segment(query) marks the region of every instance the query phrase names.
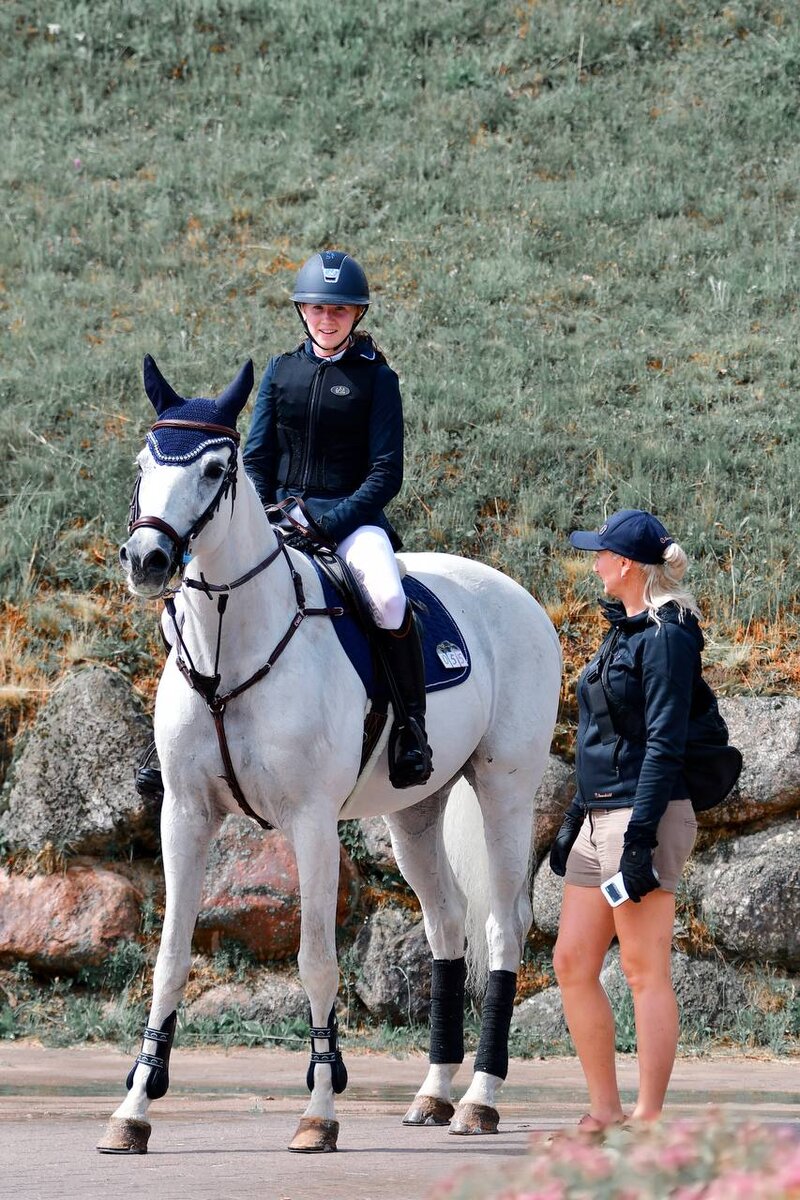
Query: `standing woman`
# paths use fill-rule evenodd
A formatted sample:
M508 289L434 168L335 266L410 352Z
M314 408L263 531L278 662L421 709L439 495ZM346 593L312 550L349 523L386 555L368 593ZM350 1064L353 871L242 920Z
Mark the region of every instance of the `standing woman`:
M615 512L597 532L579 531L569 535L574 548L595 552L594 568L611 602L603 605L611 629L578 682L579 719L576 761L578 791L551 849L550 866L566 880L554 961L566 1018L588 1085L590 1106L579 1127L592 1134L624 1120L616 1076L614 1018L599 978L604 958L615 934L619 942L622 967L633 995L640 1087L631 1120L652 1122L661 1114L678 1041L678 1011L671 979L671 949L677 882L695 841L697 824L682 771L693 692L701 676L702 637L695 598L682 585L688 557L654 516L640 509ZM611 908L599 885L620 871L629 900Z
M402 543L382 510L399 492L403 477L403 413L398 378L369 334L355 331L370 305L368 282L362 267L346 253L327 250L310 257L297 274L292 298L307 336L294 351L271 357L260 384L244 455L245 467L265 506L296 497L301 503L289 511L294 519L312 525L349 565L360 584L382 638L383 648L406 710L404 722L398 726L392 783L396 788L423 784L431 774L432 758L425 730L425 687L423 658L417 627L401 583L394 552Z

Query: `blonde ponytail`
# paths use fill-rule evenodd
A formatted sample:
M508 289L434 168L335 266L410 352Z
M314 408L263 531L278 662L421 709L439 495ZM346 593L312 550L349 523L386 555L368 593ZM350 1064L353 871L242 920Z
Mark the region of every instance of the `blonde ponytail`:
M672 542L665 550L662 563L656 564L641 564L644 577L644 600L648 613L657 624L662 624L656 611L669 602L676 604L679 609L681 620L687 610L700 619L700 609L692 592L681 585L688 566L688 557L682 547L676 542Z

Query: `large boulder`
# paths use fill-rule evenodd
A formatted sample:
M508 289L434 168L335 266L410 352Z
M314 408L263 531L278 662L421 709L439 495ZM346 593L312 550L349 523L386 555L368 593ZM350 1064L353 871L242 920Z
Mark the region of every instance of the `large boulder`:
M545 857L539 866L533 879L532 894L533 922L536 929L552 938L557 937L564 883L564 879L554 874L549 865L549 858Z
M355 940L349 958L354 965L356 993L371 1015L378 1020L399 1024L426 1021L430 1012L431 954L426 938L422 918L406 909L385 906L376 910L366 919Z
M195 945L203 951L214 951L223 937L243 943L258 961L282 960L297 955L300 936L300 888L294 853L287 839L278 831L263 831L248 818L228 816L210 850L200 911L195 932ZM358 872L342 847L336 921L339 927L347 923L354 911L359 891Z
M291 976L265 971L256 981L220 984L208 989L186 1006L186 1018L190 1021L236 1017L242 1021L256 1021L269 1026L290 1019L309 1019L309 1004L307 996L297 976Z
M672 979L684 1028L689 1031L693 1023L720 1033L735 1027L738 1015L748 1000L744 985L734 969L721 961L695 959L681 952L672 951ZM569 1036L558 987L551 987L525 1000L515 1009L512 1019L512 1031L527 1036L531 1049L545 1048L565 1041ZM619 950L615 947L607 953L600 980L609 998L623 1042L632 1037L633 1021L631 994L620 963Z
M692 862L688 880L689 890L697 905L699 917L707 924L716 944L748 959L782 963L792 969L800 969L800 822L792 821L758 832L718 842L709 850L696 855Z
M374 816L360 819L360 826L366 850L371 862L382 871L395 874L399 873L386 820L383 816Z
M720 698L720 710L728 725L731 742L742 751L744 763L739 783L726 802L698 817L700 827L713 828L737 826L774 817L800 809L800 698L791 696L773 697L747 697Z
M42 706L11 765L7 810L0 817L0 840L13 850L41 850L47 843L79 854L108 854L112 849L125 850L138 841L154 849L157 845L157 820L152 808L143 803L134 788L134 765L151 737L150 725L124 676L105 667L92 666L66 676Z
M79 864L59 873L29 877L0 868L0 965L24 961L36 969L50 973L76 974L81 968L101 965L120 940L133 940L140 930L141 894L130 881L108 869L87 864Z
M538 861L549 848L562 822L564 812L575 796L576 784L574 768L555 755L551 754L535 799L533 838L534 853Z

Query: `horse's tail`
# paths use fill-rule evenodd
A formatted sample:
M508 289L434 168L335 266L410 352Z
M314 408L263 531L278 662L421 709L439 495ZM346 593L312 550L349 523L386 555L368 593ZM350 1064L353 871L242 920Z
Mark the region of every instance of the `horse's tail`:
M490 909L490 896L488 858L482 815L475 792L463 778L453 787L445 811L443 832L446 851L457 880L467 900L466 935L467 987L474 996L482 997L487 983L489 971L489 950L486 933L486 927ZM530 891L530 873L534 864L530 858L528 885L518 897L517 921L521 929L528 930L531 922Z

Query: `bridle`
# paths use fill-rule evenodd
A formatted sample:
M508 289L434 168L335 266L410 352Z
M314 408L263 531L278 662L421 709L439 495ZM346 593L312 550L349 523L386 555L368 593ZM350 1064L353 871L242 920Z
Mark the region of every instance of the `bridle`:
M342 616L344 607L310 608L306 606L302 579L292 563L282 533L275 531L279 543L260 563L232 582L218 584L208 582L201 571L199 580L183 577L181 586L202 591L210 600L216 596L218 622L213 675L204 674L195 667L182 635L182 623L178 621L174 597L180 589L167 588L160 594L176 634L176 665L190 687L202 697L214 721L219 746L225 770L223 776L242 811L266 829L273 828L249 804L237 779L228 744L224 724L226 705L268 675L307 616ZM220 677L219 668L223 620L231 592L251 580L271 565L278 557L283 557L288 567L294 588L296 609L288 627L265 663L242 683L224 693L219 692ZM150 431L166 427L175 427L224 435L235 443L216 495L187 533L181 537L170 524L155 516L139 516L139 489L141 473L137 479L131 500L128 530L130 534L139 528L154 528L167 535L175 546L170 577L178 565L182 576L190 545L217 512L230 491L232 498L232 512L235 505L239 432L227 427L187 420L163 420L155 423Z
M173 544L173 553L169 578L178 570L182 573L191 544L216 514L230 492L232 500L232 511L235 504L238 466L238 446L240 442L240 434L232 428L215 424L176 419L166 419L155 422L151 427L150 433L167 428L188 429L220 436L233 442L228 461L216 495L187 532L182 536L167 522L158 516L140 515L139 494L141 482L141 471L137 477L130 502L128 528L129 535L139 528L153 528L165 534Z

